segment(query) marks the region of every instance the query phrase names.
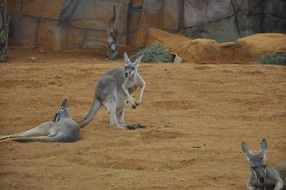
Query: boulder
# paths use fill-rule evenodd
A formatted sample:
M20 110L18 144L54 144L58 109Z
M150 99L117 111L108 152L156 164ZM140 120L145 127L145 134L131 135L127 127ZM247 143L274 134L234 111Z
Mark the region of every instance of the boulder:
M260 33L262 34L257 34L242 38L237 41L237 42L241 48L242 48L250 54L252 59L256 59L262 55L267 53L271 53L283 51L285 52L286 50L286 36L285 34L277 33Z

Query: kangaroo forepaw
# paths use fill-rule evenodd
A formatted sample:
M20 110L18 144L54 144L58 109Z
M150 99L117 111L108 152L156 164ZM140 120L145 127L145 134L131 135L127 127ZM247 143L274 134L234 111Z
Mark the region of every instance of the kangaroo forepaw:
M140 103L135 102L132 106L133 109L137 109L135 108L140 105Z

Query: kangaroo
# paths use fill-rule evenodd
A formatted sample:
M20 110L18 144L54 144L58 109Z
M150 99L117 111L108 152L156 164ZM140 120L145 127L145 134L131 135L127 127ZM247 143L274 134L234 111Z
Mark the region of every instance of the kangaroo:
M34 128L24 132L12 135L2 136L0 136L0 142L4 140L11 140L21 142L29 142L33 141L50 142L73 142L79 140L80 129L78 124L72 119L70 114L68 110L69 103L69 99L65 99L62 103L59 110L55 115L53 121L45 122L41 124Z
M266 150L268 145L266 139L262 139L260 146L260 149L258 153L254 155L245 142L242 142L241 146L243 151L245 154L249 162L251 174L247 185L248 190L256 190L254 189L263 190L279 190L286 189L286 161L282 161L282 162L272 167L267 167L266 160Z
M94 94L93 102L89 111L85 118L79 122L79 126L82 127L86 126L95 116L98 110L103 106L109 112L110 118L110 127L114 127L130 129L145 127L139 124L132 124L126 125L124 121L124 108L126 105L126 103L130 103L134 110L142 101L143 95L145 87L145 82L138 72L137 68L143 57L143 54L133 62L131 62L127 54L124 52L124 57L125 67L116 68L108 71L100 78L96 86L95 96ZM141 88L140 97L137 103L131 95L137 88Z

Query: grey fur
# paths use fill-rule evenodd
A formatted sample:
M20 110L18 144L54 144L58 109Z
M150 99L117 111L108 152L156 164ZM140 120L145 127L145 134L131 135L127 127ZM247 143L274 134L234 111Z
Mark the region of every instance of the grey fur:
M251 150L250 150L245 142L242 142L241 146L243 151L245 154L249 162L251 174L249 178L247 186L248 190L279 190L286 189L286 161L282 161L282 162L272 167L267 167L266 161L266 157L267 143L266 139L262 139L260 146L259 152L257 154L253 154Z
M145 82L141 76L138 72L137 68L143 57L144 56L140 56L137 60L132 63L128 57L128 56L125 52L124 55L125 67L118 68L112 69L106 72L100 79L97 84L95 93L92 105L88 114L83 120L79 122L79 126L82 127L86 126L95 116L97 112L102 106L106 108L110 115L110 127L117 127L131 129L138 128L143 126L136 124L126 125L124 121L124 108L126 105L126 103L130 103L134 109L142 102L143 95L145 87ZM131 95L137 88L141 88L139 102L136 102Z
M33 141L50 142L73 142L79 140L80 134L80 129L78 124L72 119L70 114L68 110L69 102L66 98L62 104L59 110L55 115L53 121L43 123L34 128L24 132L11 135L4 136L0 136L0 142L6 140L11 140L21 142L29 142Z

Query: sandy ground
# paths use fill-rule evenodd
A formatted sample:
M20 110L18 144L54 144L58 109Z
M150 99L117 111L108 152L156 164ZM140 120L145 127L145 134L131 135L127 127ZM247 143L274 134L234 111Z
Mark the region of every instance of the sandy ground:
M262 137L266 137L269 143L268 162L270 166L286 158L286 68L278 66L250 65L199 65L184 63L179 65L165 64L142 64L139 69L147 84L143 103L136 109L126 108L126 122L146 124L147 128L133 131L108 128L109 118L106 110L101 110L93 121L85 128L81 130L81 140L75 143L28 143L6 142L0 143L1 154L0 161L0 189L71 189L122 189L126 190L153 189L177 189L208 190L245 189L249 172L247 162L240 148L241 141L245 140L253 150L257 150ZM83 118L89 109L97 80L108 69L122 65L121 61L110 62L92 54L62 53L38 53L27 51L13 50L10 63L0 64L0 134L9 134L23 131L52 118L62 100L66 97L72 97L71 112L76 120ZM35 60L28 58L35 56Z

